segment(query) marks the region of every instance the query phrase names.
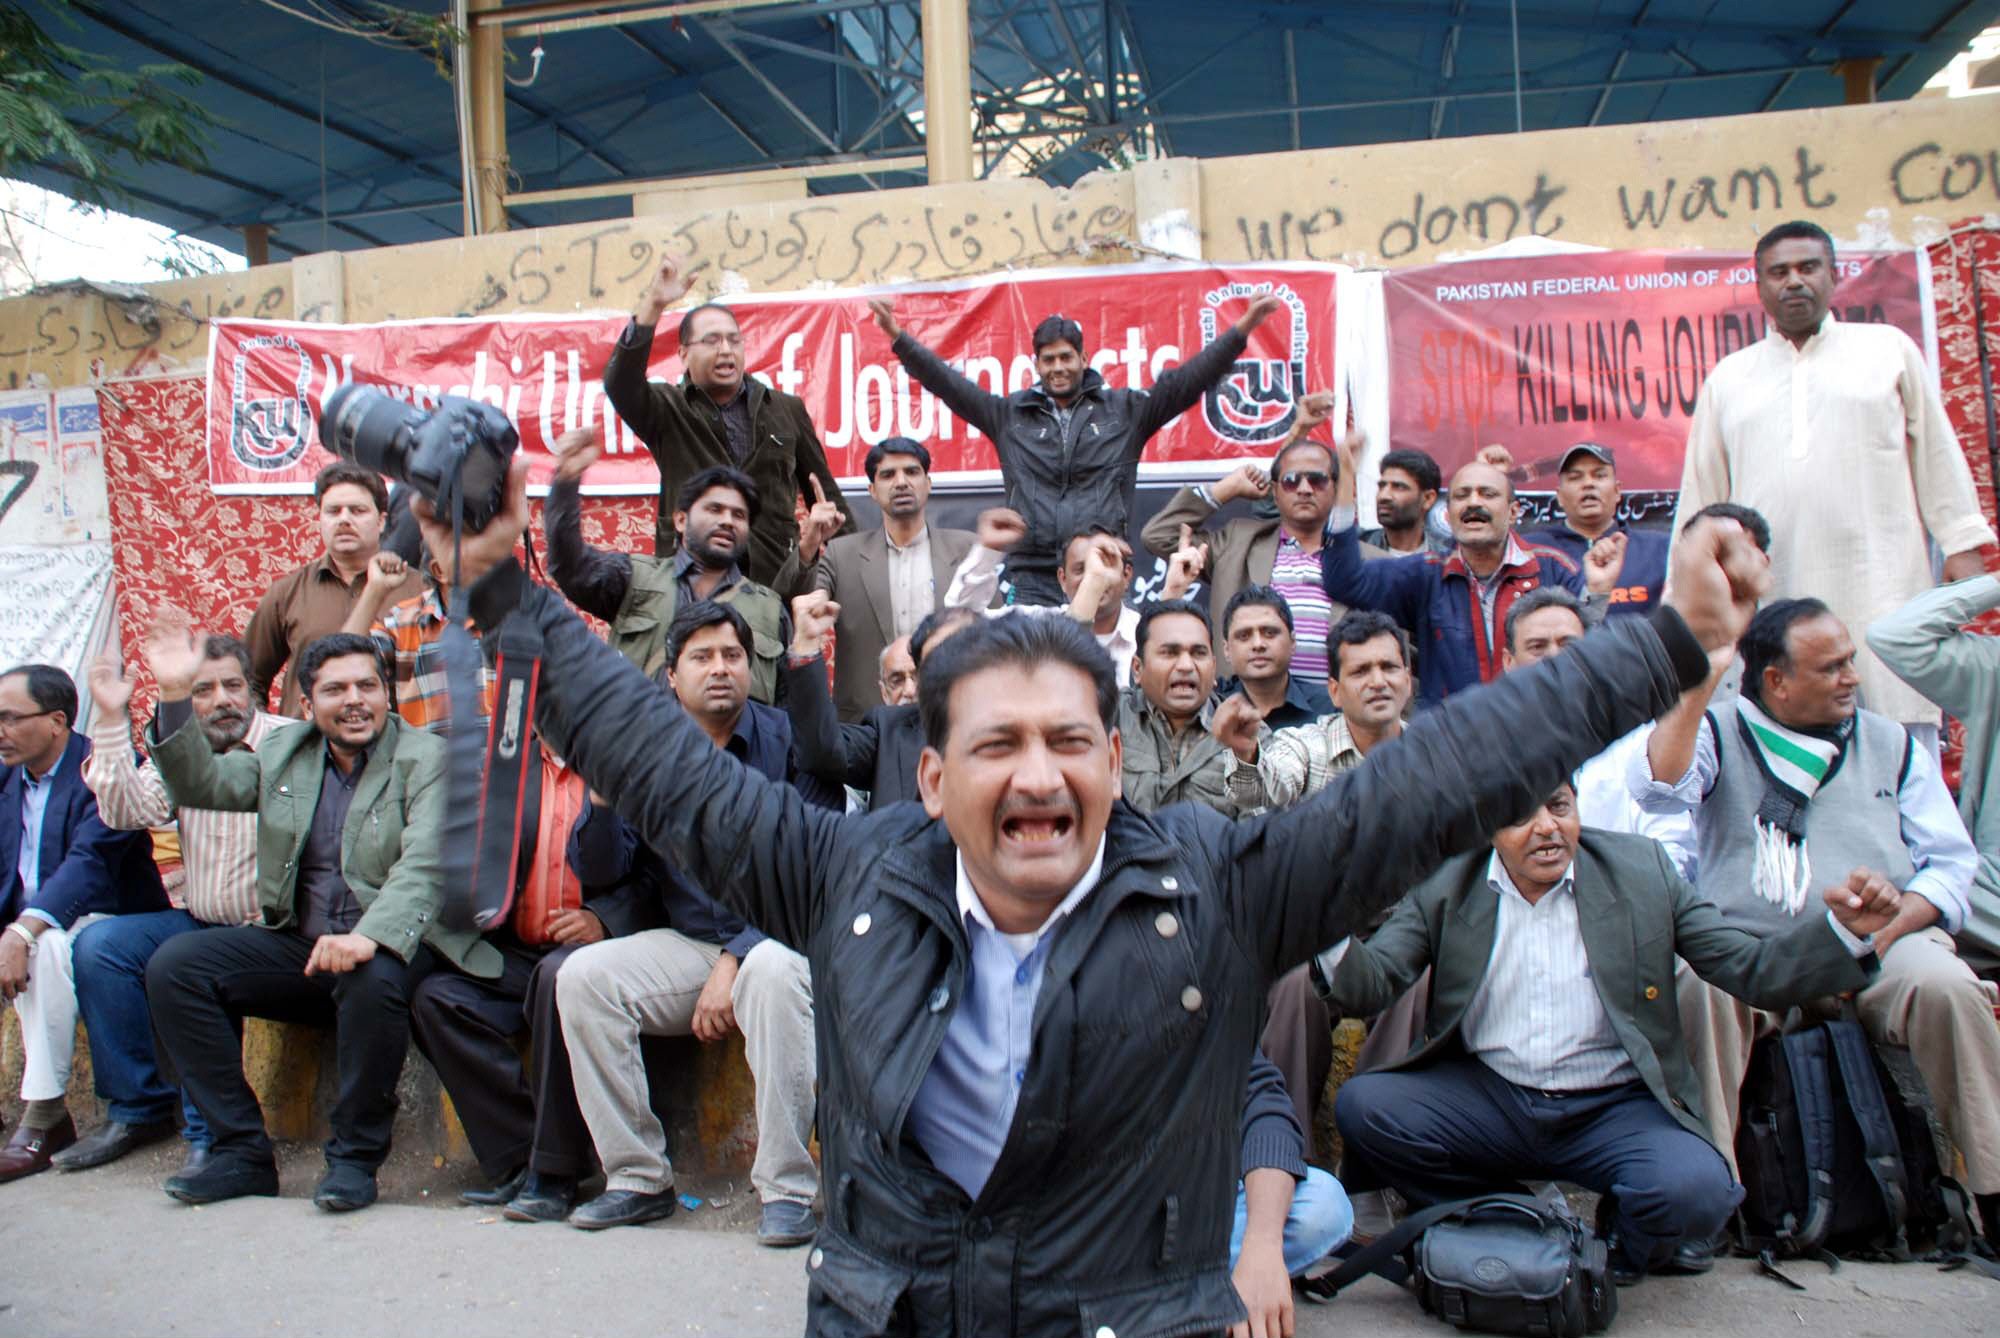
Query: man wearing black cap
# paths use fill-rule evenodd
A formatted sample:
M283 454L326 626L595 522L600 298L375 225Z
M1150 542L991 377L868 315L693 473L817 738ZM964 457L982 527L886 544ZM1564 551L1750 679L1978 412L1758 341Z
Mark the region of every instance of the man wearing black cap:
M1557 496L1564 520L1525 536L1525 543L1556 548L1586 569L1601 564L1618 570L1609 593L1606 617L1649 613L1661 599L1670 540L1665 532L1629 528L1617 515L1621 495L1612 447L1593 442L1578 442L1567 451L1559 467ZM1586 554L1596 553L1586 564Z
M1227 374L1244 351L1250 331L1280 307L1280 299L1268 293L1254 299L1237 323L1183 364L1160 375L1150 390L1112 388L1086 363L1081 325L1061 314L1045 317L1032 333L1040 384L1005 396L991 394L947 364L898 325L891 299L871 301L871 310L905 368L952 411L993 441L1000 463L1007 506L1025 518L1028 535L1011 551L1006 568L1017 604L1060 605L1066 602L1056 577L1065 540L1092 524L1125 533L1136 489L1138 461L1153 434L1196 401Z

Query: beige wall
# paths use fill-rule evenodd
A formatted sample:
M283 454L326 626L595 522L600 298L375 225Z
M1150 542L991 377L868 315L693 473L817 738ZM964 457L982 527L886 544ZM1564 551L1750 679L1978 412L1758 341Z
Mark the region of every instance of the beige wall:
M1090 177L1067 191L1015 180L716 207L604 222L305 259L240 274L154 285L150 302L123 302L95 293L62 293L0 302L0 388L40 374L56 385L204 361L206 320L220 315L355 321L512 311L618 310L630 307L666 248L688 254L703 294L949 279L1005 269L1168 255L1414 264L1532 232L1600 246L1746 248L1760 231L1787 217L1812 217L1840 239L1927 241L1949 220L2000 211L2000 120L1992 100L1975 98L1206 160L1172 160Z

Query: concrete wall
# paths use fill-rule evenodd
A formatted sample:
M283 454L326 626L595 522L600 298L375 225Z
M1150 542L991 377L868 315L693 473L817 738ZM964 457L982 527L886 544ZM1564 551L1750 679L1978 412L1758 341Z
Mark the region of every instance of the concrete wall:
M1927 242L1950 220L2000 211L2000 121L1990 100L1974 98L1205 160L1169 160L1087 178L1069 191L1021 181L986 182L814 199L762 199L724 207L707 191L682 205L652 197L632 219L296 260L239 274L156 285L138 302L81 290L0 301L0 386L19 386L38 374L57 386L139 371L202 365L208 320L219 315L358 321L488 312L628 309L667 248L687 253L707 294L937 280L1004 269L1166 256L1416 264L1530 233L1607 247L1746 248L1762 230L1787 217L1812 217L1840 239Z

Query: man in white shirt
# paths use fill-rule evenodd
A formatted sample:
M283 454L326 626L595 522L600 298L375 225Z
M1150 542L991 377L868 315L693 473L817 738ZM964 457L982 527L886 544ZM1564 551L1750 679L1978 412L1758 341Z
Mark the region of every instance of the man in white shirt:
M991 605L1005 556L1027 533L1026 523L1012 510L997 508L982 512L977 523L978 542L954 574L944 600L944 606L979 608L992 617L1012 611L1034 614L1062 613L1086 624L1109 655L1121 690L1130 686L1140 614L1124 602L1134 572L1130 541L1101 525L1092 525L1066 539L1058 580L1066 601L1063 605Z
M1321 958L1332 1006L1353 1016L1385 1007L1428 965L1434 974L1424 1043L1394 1067L1350 1078L1335 1101L1349 1191L1391 1184L1417 1205L1493 1191L1523 1179L1571 1181L1608 1197L1613 1276L1625 1286L1668 1264L1683 1241L1712 1237L1741 1199L1741 1191L1699 1116L1699 1095L1681 1037L1673 983L1676 953L1716 984L1776 1008L1828 988L1856 989L1869 980L1874 958L1866 936L1892 921L1900 893L1884 879L1861 876L1826 891L1827 915L1808 917L1788 934L1767 939L1732 925L1676 873L1657 845L1640 837L1582 830L1572 788L1564 783L1527 818L1494 834L1491 850L1458 855L1411 893L1368 941L1346 940Z
M1828 311L1836 280L1833 243L1819 226L1796 220L1771 229L1756 245L1758 296L1771 322L1765 338L1718 361L1699 394L1687 445L1679 505L1684 517L1722 500L1754 506L1771 522L1773 597L1819 597L1849 627L1864 627L1934 584L1926 535L1945 553L1944 579L1955 581L1980 571L1980 547L1995 543L1995 533L1982 516L1972 478L1922 354L1910 337L1888 325L1840 322ZM1867 707L1917 731L1935 748L1939 709L1863 648L1859 666Z

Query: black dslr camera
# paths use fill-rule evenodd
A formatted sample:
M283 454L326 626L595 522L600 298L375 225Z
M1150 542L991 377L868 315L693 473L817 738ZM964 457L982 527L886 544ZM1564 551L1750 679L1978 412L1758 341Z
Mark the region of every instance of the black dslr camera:
M378 389L349 382L335 390L324 402L319 421L320 441L335 454L418 490L442 521L451 522L455 504L462 503L465 530L482 531L505 505L507 471L520 439L512 422L498 409L484 402L445 396L436 409L427 413Z

